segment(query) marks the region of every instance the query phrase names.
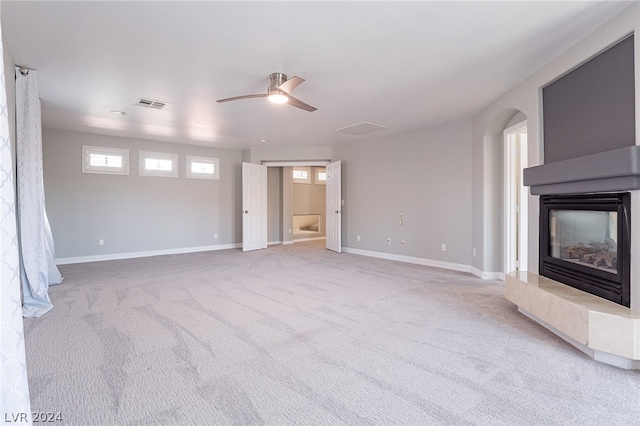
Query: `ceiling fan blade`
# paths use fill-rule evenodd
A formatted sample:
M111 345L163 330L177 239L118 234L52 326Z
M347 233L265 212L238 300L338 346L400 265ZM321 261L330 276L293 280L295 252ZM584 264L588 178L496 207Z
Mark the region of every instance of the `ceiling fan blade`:
M311 112L315 111L318 109L316 108L311 106L289 95L288 97L289 99L288 103L292 106Z
M224 102L253 98L266 97L269 95L267 94L254 94L252 95L247 95L234 97L217 100L218 103L222 103Z
M299 85L305 81L306 80L296 76L294 76L289 79L277 87L278 89L283 91L287 93L288 95L292 91Z

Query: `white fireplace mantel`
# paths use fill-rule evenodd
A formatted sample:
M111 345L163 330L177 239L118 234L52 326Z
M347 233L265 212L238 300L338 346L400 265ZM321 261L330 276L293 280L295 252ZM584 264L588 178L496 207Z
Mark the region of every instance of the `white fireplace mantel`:
M520 312L539 323L596 360L619 367L629 369L640 369L640 313L625 307L542 276L528 272L513 272L505 276L505 298L517 305Z

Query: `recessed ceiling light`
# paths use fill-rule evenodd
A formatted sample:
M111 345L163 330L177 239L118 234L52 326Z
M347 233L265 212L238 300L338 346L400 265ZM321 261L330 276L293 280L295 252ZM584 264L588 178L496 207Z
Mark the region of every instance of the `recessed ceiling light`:
M115 110L111 110L111 113L117 115L126 115L127 113L123 111Z
M263 143L267 142L267 139L260 139L259 142Z

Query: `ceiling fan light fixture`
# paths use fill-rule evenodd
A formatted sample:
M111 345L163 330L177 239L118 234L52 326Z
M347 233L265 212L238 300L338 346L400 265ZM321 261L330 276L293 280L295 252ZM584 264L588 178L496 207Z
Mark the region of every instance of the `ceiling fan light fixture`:
M288 102L288 96L285 95L281 93L270 93L268 97L268 100L273 103L278 104L283 104Z

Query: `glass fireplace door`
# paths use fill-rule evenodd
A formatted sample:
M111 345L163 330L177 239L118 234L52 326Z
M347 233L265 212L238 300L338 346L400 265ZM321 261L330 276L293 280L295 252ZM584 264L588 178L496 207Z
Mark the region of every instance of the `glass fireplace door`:
M550 210L549 215L550 257L576 263L613 273L617 272L617 245L618 234L617 229L618 219L616 211L559 210Z

